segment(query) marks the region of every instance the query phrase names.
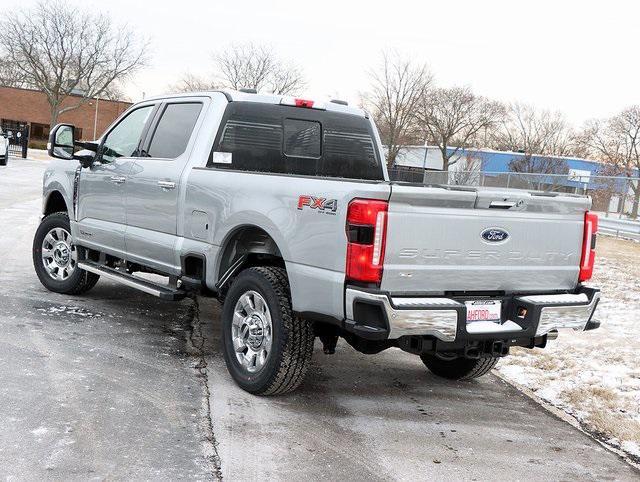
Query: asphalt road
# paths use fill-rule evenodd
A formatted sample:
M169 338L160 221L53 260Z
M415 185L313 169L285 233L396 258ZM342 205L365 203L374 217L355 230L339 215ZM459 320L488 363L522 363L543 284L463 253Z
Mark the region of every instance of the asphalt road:
M180 479L209 480L221 477L230 480L280 479L425 480L638 480L640 473L587 437L493 376L469 383L449 383L431 376L417 358L393 349L376 356L362 356L341 342L335 355L325 356L318 347L306 382L297 393L273 399L250 396L236 387L226 372L219 348L218 304L206 298L171 304L103 280L81 298L52 294L40 286L31 266L31 241L39 216L42 161L11 161L9 168L0 168L0 430L0 478L8 480L65 480Z

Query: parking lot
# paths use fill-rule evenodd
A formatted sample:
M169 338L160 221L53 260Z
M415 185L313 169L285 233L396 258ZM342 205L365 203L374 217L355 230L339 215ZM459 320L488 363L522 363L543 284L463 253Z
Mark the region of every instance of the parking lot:
M317 344L312 368L300 391L278 398L256 398L233 385L219 350L218 303L209 299L188 299L174 305L102 279L92 291L78 298L49 293L40 285L31 266L31 241L39 219L42 178L46 161L12 159L0 172L0 369L3 382L0 388L0 478L32 480L181 479L209 480L221 477L232 480L291 478L377 480L401 479L476 480L638 480L638 471L591 439L493 375L468 383L445 382L429 374L418 358L393 349L376 356L360 355L341 341L335 355L325 356Z

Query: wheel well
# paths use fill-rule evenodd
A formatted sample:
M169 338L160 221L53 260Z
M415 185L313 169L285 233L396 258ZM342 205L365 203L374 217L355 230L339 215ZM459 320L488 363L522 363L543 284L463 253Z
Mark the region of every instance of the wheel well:
M59 191L53 191L49 196L46 203L44 211L44 216L57 212L67 212L68 210L64 199L62 195Z
M218 272L218 281L224 276L240 258L244 258L244 262L241 265L242 268L258 265L275 265L285 267L281 252L272 237L264 230L255 226L245 226L234 232L228 239L222 252L221 261Z

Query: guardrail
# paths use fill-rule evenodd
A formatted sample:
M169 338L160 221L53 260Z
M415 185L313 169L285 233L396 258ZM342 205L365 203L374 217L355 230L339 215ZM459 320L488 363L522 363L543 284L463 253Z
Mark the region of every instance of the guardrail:
M628 237L640 240L640 222L636 221L625 220L603 217L599 217L599 231L616 235L616 237Z

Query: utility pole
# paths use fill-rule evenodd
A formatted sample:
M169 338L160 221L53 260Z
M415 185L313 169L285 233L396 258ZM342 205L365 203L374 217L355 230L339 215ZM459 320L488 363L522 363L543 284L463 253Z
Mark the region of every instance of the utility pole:
M423 167L423 185L427 184L426 183L426 168L427 158L428 148L427 150L428 145L428 141L426 140L425 140L424 144L424 148Z
M96 102L94 118L94 127L93 138L95 141L97 134L97 126L98 112L98 108L99 100L96 96Z

